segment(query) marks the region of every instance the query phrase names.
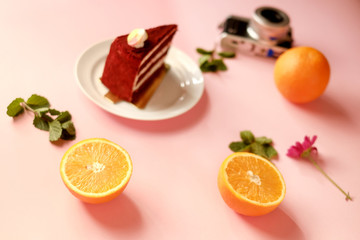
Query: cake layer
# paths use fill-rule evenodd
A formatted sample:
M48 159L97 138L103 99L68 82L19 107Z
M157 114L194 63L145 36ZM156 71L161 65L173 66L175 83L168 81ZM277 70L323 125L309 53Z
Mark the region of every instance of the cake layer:
M170 46L170 44L164 48L160 51L159 50L158 55L153 57L151 61L148 61L146 66L142 68L141 69L139 73L136 77L135 82L133 87L133 91L134 91L140 87L147 79L149 75L150 75L154 72L163 64L168 51Z
M106 61L103 74L101 78L102 83L115 95L120 99L131 102L133 98L134 91L141 91L143 85L147 86L146 82L156 74L163 64L164 57L168 50L170 42L177 29L177 25L166 25L154 28L147 29L148 38L145 42L144 47L140 48L133 48L127 44L127 34L116 38L111 45ZM144 72L140 71L145 68ZM145 73L149 71L149 75ZM139 74L143 76L138 77Z
M147 88L142 88L141 91L137 91L133 98L132 103L139 108L144 108L147 104L150 99L157 89L162 81L166 73L169 70L169 66L165 64L156 74L154 74L148 82L148 86L145 87ZM123 99L120 99L109 91L105 94L105 97L111 101L111 102L116 103L122 100Z
M163 64L158 68L157 68L155 72L154 72L148 77L147 81L142 84L138 89L133 92L133 96L131 102L135 104L136 103L140 101L144 94L145 92L146 94L147 90L153 86L156 80L159 84L162 80L163 76L161 76L164 71L165 67L165 64ZM155 92L155 89L152 90L151 95Z
M165 36L144 58L141 63L139 68L140 72L148 63L148 62L153 60L153 57L157 55L159 51L163 51L166 46L169 47L170 45L175 32L176 32L176 29L174 29L168 33L167 36Z
M156 71L157 67L156 69L152 69L153 66L157 66L160 67L161 63L157 63L157 61L161 61L164 55L165 56L166 55L170 46L172 38L176 30L177 29L172 29L158 44L158 45L153 48L144 58L141 63L139 69L139 71L135 79L133 87L133 92L137 89L146 81L146 77L141 77L144 76L148 76L152 74L145 74L149 71L152 72Z

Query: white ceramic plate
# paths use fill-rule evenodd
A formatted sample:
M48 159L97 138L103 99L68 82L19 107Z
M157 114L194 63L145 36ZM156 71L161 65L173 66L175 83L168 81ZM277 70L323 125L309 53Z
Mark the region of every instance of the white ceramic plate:
M202 73L196 63L184 53L176 48L171 47L165 60L166 63L170 65L170 69L166 74L162 82L144 109L140 109L133 105L124 101L114 104L103 96L109 91L100 81L103 71L104 66L110 47L112 40L108 40L94 45L88 49L81 55L76 64L76 77L79 85L83 92L96 104L105 110L116 115L131 119L144 120L158 120L171 118L184 113L190 109L198 102L202 95L204 90L204 81Z

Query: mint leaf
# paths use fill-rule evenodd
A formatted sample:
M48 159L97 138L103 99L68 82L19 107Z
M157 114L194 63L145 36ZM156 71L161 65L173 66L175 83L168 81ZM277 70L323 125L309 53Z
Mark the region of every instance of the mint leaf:
M255 141L261 144L270 144L272 143L272 139L265 137L257 137L256 136Z
M33 121L33 125L37 128L41 130L49 131L49 125L48 121L47 121L44 119L40 117L35 116L34 120Z
M199 54L212 55L214 51L215 50L206 50L202 48L196 48L196 50Z
M200 67L200 70L203 72L216 72L216 66L212 65L214 66L211 65L209 61L204 62Z
M69 121L66 122L61 125L63 129L64 129L71 135L75 135L76 132L75 129L73 122L69 120Z
M248 150L249 146L247 145L243 142L239 141L240 142L232 142L229 144L229 148L233 151L236 152L240 152Z
M237 55L233 52L219 52L218 55L224 58L233 58Z
M268 159L265 149L266 148L262 145L256 142L253 142L250 146L251 152L258 155Z
M209 55L203 55L199 58L199 62L200 68L206 64L208 63L208 62L211 58L211 56Z
M200 70L203 72L216 72L217 70L217 66L208 61L204 62L200 67Z
M270 145L266 146L265 147L265 151L268 159L270 159L278 155L278 154L274 147Z
M206 61L202 59L200 60L203 62L200 66L201 71L204 72L210 72L223 71L227 70L227 68L223 61L220 59L215 59L211 61ZM206 56L205 54L204 56Z
M49 113L53 116L58 115L60 115L61 112L57 110L53 109L49 109Z
M14 117L20 114L26 110L33 113L34 115L33 125L37 128L41 130L49 131L49 139L51 142L59 140L61 138L67 140L71 140L75 139L76 132L74 124L71 120L72 116L68 111L61 112L57 110L50 107L50 103L46 98L36 94L33 94L26 102L21 98L17 98L10 103L7 108L7 113L10 117Z
M57 120L61 123L63 123L67 121L71 120L71 114L67 111L63 111L65 112L61 112L60 115L55 119Z
M61 139L66 140L73 140L77 137L74 135L69 134L66 130L63 130L61 137Z
M57 120L55 120L49 123L49 140L53 142L59 140L62 134L62 130L61 123Z
M240 137L242 141L230 142L229 147L232 151L237 152L250 152L256 154L265 158L269 160L274 157L278 154L274 147L270 144L272 144L272 139L265 137L255 137L251 131L247 130L240 132Z
M210 64L215 65L217 70L224 71L228 70L227 69L227 68L222 59L215 59L211 62L210 63Z
M24 99L20 98L17 98L11 102L7 107L7 115L11 117L15 117L24 112L24 109L22 105L21 107L21 103L24 102Z
M33 94L27 101L26 103L32 108L36 108L35 109L44 107L48 107L50 106L49 101L45 98L39 95L35 94Z
M249 144L250 144L255 141L255 138L252 132L247 130L243 131L241 131L240 134L241 139L245 142L244 143L248 145Z
M214 58L213 56L216 51L215 50L206 50L202 48L197 48L196 51L201 55L199 59L199 66L201 71L204 72L209 72L226 71L227 67L223 60L223 58L230 58L235 56L235 54L231 52L220 52L216 54L222 58Z
M35 109L34 108L34 112L36 112L40 117L47 113L49 110L49 108L47 107L40 107Z

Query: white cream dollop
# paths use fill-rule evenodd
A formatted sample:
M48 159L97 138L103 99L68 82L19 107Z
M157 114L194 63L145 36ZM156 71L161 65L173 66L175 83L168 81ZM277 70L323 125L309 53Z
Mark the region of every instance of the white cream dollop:
M148 38L148 35L145 29L133 29L129 35L128 35L127 39L127 43L131 46L135 48L141 48L143 47L145 42Z

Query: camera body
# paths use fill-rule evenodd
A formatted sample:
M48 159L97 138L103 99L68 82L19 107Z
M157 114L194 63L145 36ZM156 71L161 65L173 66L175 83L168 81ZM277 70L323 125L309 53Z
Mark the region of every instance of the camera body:
M251 19L237 16L229 16L222 25L223 30L220 36L220 43L222 48L227 50L234 51L239 50L243 52L248 52L256 55L268 57L277 57L286 50L292 47L292 31L289 24L291 19L281 10L271 7L261 7L256 9Z

